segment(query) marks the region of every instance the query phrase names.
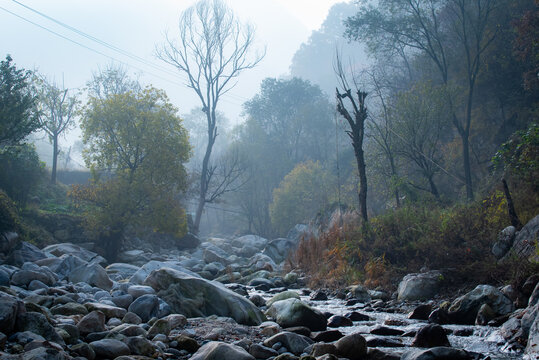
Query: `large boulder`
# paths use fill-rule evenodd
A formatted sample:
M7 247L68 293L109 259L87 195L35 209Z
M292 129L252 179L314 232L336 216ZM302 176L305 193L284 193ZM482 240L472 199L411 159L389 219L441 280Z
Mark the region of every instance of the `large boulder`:
M220 283L208 281L199 277L195 277L188 273L169 268L162 268L152 272L146 279L144 284L152 287L162 299L166 301L171 307L173 312L183 314L189 317L193 317L213 315L231 317L240 324L251 325L259 325L265 318L261 311L247 299L226 288Z
M91 262L103 265L107 263L106 259L96 253L77 245L70 243L61 243L57 244L50 245L42 249L43 253L58 257L66 254L73 255L87 262Z
M371 296L369 292L366 288L359 284L355 285L354 285L349 288L350 292L354 299L357 299L359 302L366 303L371 301Z
M16 321L18 315L25 312L24 303L13 296L7 294L3 292L0 292L0 331L8 335L12 333L14 329Z
M269 338L264 341L264 346L271 347L278 343L282 344L287 349L291 352L297 355L303 353L305 349L313 343L313 341L307 337L296 333L284 331L277 334Z
M511 249L501 260L503 261L513 256L517 256L520 259L524 259L535 263L539 262L539 256L536 251L539 239L539 215L537 215L526 224L518 233L515 238Z
M232 240L231 241L231 245L240 248L247 246L249 246L257 249L260 250L264 249L264 248L268 242L268 240L262 237L255 235L245 235Z
M494 256L498 259L502 258L510 249L512 247L516 234L516 228L513 226L508 226L499 233L497 241L494 244L491 251Z
M68 276L69 281L73 283L83 282L96 287L106 290L111 290L113 283L108 276L104 268L97 264L93 263L88 263L77 268L72 271Z
M69 254L65 254L57 258L51 258L39 261L38 263L48 267L52 271L57 275L60 280L66 279L74 270L80 267L85 266L88 264L87 262L74 255Z
M367 347L365 338L359 333L355 333L343 337L335 342L335 346L339 355L347 358L351 360L359 360L364 358L367 352Z
M276 263L280 263L286 259L291 251L293 251L297 248L298 242L294 240L287 238L278 238L268 242L263 251L263 254L268 256L273 259Z
M18 331L30 331L36 334L41 336L47 340L54 342L58 344L64 345L64 341L60 335L56 332L54 328L49 322L46 316L40 313L34 312L28 312L25 314L23 314L17 317L17 322L15 328Z
M193 249L197 248L200 244L200 239L195 235L191 233L188 233L185 235L177 241L177 248L180 250Z
M312 308L308 305L300 300L295 298L290 298L283 300L274 302L267 310L267 314L273 318L281 327L285 328L299 326L304 326L308 328L312 331L319 331L326 330L327 326L327 320L323 313L317 310Z
M157 270L163 268L169 268L174 269L178 271L186 273L194 277L199 277L199 275L189 270L182 266L179 262L171 261L167 261L165 262L152 260L143 265L130 279L130 283L135 284L143 284L145 280L152 271Z
M207 343L198 349L198 351L189 359L194 360L255 360L255 358L242 348L238 346L215 341Z
M527 341L527 345L525 350L525 354L531 359L539 359L539 315L536 315L529 332L529 336Z
M474 324L478 313L483 304L487 304L493 311L496 316L499 316L511 313L514 309L512 301L500 291L494 287L489 285L478 285L474 290L456 299L451 305L448 311L451 320L456 323L463 324Z
M406 275L399 284L398 289L398 300L426 300L437 294L440 289L443 279L443 275L438 271L434 270L423 273L414 273Z
M20 267L26 262L33 262L48 257L40 249L33 245L24 241L17 244L16 246L11 252L6 261L7 264L16 266Z
M49 286L53 285L56 281L54 277L49 270L45 271L37 269L33 270L20 270L13 273L11 277L11 284L18 286L28 286L32 281L37 280Z
M148 322L151 318L156 316L159 312L159 300L157 296L152 294L147 294L139 297L130 304L128 311L137 315L141 318L143 322Z

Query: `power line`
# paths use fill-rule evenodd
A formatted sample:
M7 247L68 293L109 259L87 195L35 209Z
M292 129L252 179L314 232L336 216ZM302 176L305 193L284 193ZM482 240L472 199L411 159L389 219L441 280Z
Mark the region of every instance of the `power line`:
M56 19L46 14L20 2L16 0L11 0L15 3L51 21L75 33L129 58L145 65L173 76L184 82L186 80L182 78L175 72L156 64L128 51L122 49L105 41L91 35ZM0 7L1 9L30 23L63 38L80 46L128 66L132 67L143 72L144 70L98 51L69 38L31 21L8 10ZM228 92L227 95L231 97L236 101L230 101L232 100L221 98L222 101L235 105L241 105L238 101L247 101L248 99L242 96ZM169 82L176 85L184 85L146 71L148 74Z

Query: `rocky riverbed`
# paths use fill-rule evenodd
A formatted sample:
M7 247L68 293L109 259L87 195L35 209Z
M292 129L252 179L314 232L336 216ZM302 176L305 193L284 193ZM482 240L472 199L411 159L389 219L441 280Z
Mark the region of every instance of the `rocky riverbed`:
M450 302L435 296L443 274L435 271L407 275L394 295L367 289L359 285L337 291L312 290L305 287L306 282L299 272L283 273L282 266L287 250L294 247L297 237L269 241L253 235L232 239L210 239L189 250L168 250L157 253L154 248L122 252L119 262L108 265L105 259L83 247L68 243L52 245L41 250L22 241L5 257L0 268L0 357L8 359L198 359L440 359L537 359L539 355L539 276L531 277L521 289L482 285Z

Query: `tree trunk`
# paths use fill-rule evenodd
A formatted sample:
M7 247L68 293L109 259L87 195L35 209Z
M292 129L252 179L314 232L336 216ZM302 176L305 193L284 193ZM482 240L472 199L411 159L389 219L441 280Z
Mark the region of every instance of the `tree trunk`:
M521 230L523 226L516 212L512 198L506 181L503 177L502 179L503 187L505 196L507 201L508 212L510 219L511 223L517 230Z
M463 162L465 178L467 200L472 201L474 197L473 191L472 180L470 160L469 147L469 132L465 132L461 134L462 139L463 153Z
M431 193L435 196L436 199L439 199L439 193L433 179L433 177L432 175L428 177L429 184L431 189Z
M52 165L51 178L51 184L56 184L57 166L57 160L59 151L58 150L58 135L53 136L53 157L52 161L53 161Z
M358 195L360 209L360 215L365 225L368 221L367 206L367 184L366 169L364 157L364 153L362 149L362 141L355 150L357 163L359 173L360 187Z

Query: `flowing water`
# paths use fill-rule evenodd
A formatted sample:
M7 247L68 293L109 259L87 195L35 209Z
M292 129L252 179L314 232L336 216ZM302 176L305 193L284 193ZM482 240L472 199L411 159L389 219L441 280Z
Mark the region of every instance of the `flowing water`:
M375 310L371 312L361 304L356 304L348 307L345 300L333 298L322 301L311 301L308 296L301 296L301 300L307 303L312 307L324 312L328 312L335 315L343 315L351 311L356 311L369 316L371 320L365 321L355 321L352 326L335 328L345 335L360 332L368 339L372 337L381 338L388 343L394 343L392 347L376 347L380 350L396 354L402 354L412 344L413 336L390 336L370 335L370 331L376 326L380 325L401 330L405 333L414 333L429 322L425 321L408 319L407 314L414 307L406 308L397 308L402 311L388 312ZM522 354L517 352L504 349L505 341L497 327L469 325L442 325L452 333L447 336L452 347L487 355L494 360L505 360L522 359ZM253 290L249 290L250 294L258 294L268 301L274 294ZM405 347L394 347L400 344ZM298 294L302 294L302 290L298 290ZM456 334L463 334L463 336L455 335Z

